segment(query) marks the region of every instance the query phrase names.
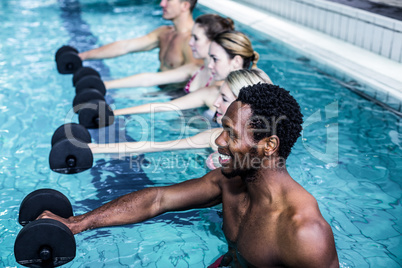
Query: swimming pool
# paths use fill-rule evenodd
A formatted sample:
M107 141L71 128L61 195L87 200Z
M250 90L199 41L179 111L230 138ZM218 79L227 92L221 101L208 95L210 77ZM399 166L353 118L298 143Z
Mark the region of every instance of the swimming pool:
M70 76L57 74L53 53L63 44L69 44L83 50L120 39L147 33L157 25L164 24L156 1L71 0L67 1L14 0L1 2L0 105L0 267L17 266L13 253L14 240L21 228L17 223L19 204L27 194L38 188L53 188L61 191L71 200L76 214L85 212L128 192L150 186L166 185L203 175L207 170L202 162L210 150L192 150L147 154L139 156L123 157L104 155L96 157L94 169L75 175L62 175L50 171L48 164L51 137L55 129L67 120L78 121L76 116L69 116L74 92ZM322 213L333 229L341 267L400 267L402 263L401 227L402 223L401 193L402 155L401 121L397 116L359 97L316 69L304 57L282 47L268 37L241 27L251 37L254 47L262 55L258 66L268 73L274 82L289 90L301 104L306 123L304 132L288 160L289 173L317 198ZM167 214L141 224L95 230L76 235L77 257L65 267L141 267L205 267L225 251L226 246L220 226L219 207L215 208ZM156 141L178 138L184 128L186 135L194 135L208 126L200 121L188 122L203 111L192 110L183 112L184 124L180 115L173 113L155 115L156 124L138 132L140 123L149 120L150 114L126 118L127 127L118 129L118 134L128 140L139 140L154 132ZM118 77L142 71L154 71L158 68L157 52L153 51L102 61L95 61L86 63L99 70L104 78ZM167 100L170 96L149 94L158 88L141 88L133 94L128 90L111 90L108 95L108 101L117 108L153 101ZM103 134L91 130L94 140L102 140ZM200 7L195 15L210 11Z

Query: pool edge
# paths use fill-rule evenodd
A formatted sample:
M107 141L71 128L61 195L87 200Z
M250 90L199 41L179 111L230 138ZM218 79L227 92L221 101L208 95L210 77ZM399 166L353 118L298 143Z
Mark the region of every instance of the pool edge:
M315 66L324 71L335 71L334 76L339 79L351 79L372 89L365 93L396 110L401 112L402 92L402 64L341 40L335 38L323 33L295 23L263 10L258 10L252 7L230 0L222 0L212 3L206 0L199 0L199 4L216 11L256 30L263 33L301 53L313 61Z

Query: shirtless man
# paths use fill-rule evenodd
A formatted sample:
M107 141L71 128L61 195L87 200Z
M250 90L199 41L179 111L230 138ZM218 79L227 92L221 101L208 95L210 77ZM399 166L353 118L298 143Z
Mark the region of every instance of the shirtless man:
M39 218L53 218L66 224L74 234L90 229L141 222L166 212L196 208L209 207L222 203L223 211L223 230L228 242L228 252L209 267L290 267L317 268L340 267L331 228L320 213L316 199L310 194L289 175L286 168L286 159L300 134L303 120L298 103L286 90L270 84L258 84L241 89L237 100L230 105L222 122L224 130L216 140L219 149L221 168L212 171L200 178L165 187L148 188L122 196L88 213L64 219L46 211Z
M111 58L120 56L128 53L151 50L156 48L160 48L159 54L160 66L160 71L170 70L191 62L197 61L193 58L190 46L188 44L191 37L191 32L194 22L192 12L198 0L162 0L160 5L163 9L163 18L173 22L173 26L162 26L144 36L127 40L117 41L95 49L80 53L78 54L82 60Z

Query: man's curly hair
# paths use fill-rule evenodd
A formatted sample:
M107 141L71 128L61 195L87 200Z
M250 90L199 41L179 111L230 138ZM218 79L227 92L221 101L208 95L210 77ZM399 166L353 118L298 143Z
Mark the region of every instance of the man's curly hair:
M252 115L250 119L250 125L253 129L260 130L254 132L254 140L257 142L266 137L277 135L280 141L279 150L279 156L286 159L290 153L293 146L297 140L301 135L303 120L299 105L295 99L291 96L287 90L275 85L263 83L259 83L254 85L243 87L240 92L236 101L249 105L252 111Z

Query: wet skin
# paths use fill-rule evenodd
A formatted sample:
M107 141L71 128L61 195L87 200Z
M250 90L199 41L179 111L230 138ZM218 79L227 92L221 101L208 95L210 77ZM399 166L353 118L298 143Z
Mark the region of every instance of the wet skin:
M182 29L176 29L172 26L167 26L161 27L162 30L159 36L159 48L160 70L163 71L173 69L183 65L186 63L193 62L202 63L193 58L190 47L188 45L191 35L191 30L193 23L187 27L182 27ZM178 19L183 9L183 5L188 4L180 1L181 0L162 0L160 3L163 13L163 17L164 19L173 21Z
M160 63L160 70L163 71L172 69L176 68L185 64L187 60L185 54L192 58L191 54L191 50L188 44L191 37L191 32L182 33L178 33L172 26L166 26L166 28L163 32L159 37L160 47L159 55ZM187 51L187 53L183 53L183 51Z
M305 267L310 268L339 267L332 230L321 214L315 198L311 195L289 175L283 161L278 155L280 140L274 135L255 143L252 138L252 130L248 123L252 113L250 107L237 101L230 105L222 121L224 130L216 140L221 158L222 168L214 170L202 177L170 186L149 188L125 195L85 214L64 219L46 211L38 218L53 218L66 224L74 234L90 229L118 225L137 223L169 211L176 211L213 206L222 203L223 211L223 230L228 243L228 251L221 265L233 267Z
M248 105L243 105L239 102L234 102L229 108L223 120L223 131L216 141L221 154L231 156L222 160L222 173L227 175L226 179L221 179L223 214L223 229L230 249L224 258L231 262L224 264L235 267L339 267L332 231L329 225L323 218L319 210L316 200L288 174L286 167L280 164L275 155L278 148L279 140L274 136L272 142L268 139L257 144L253 142L251 129L248 125L248 121L251 115L251 110ZM241 176L230 177L235 173L241 173ZM256 167L257 163L261 163L260 168ZM258 158L262 161L252 161ZM242 168L239 163L243 164Z

